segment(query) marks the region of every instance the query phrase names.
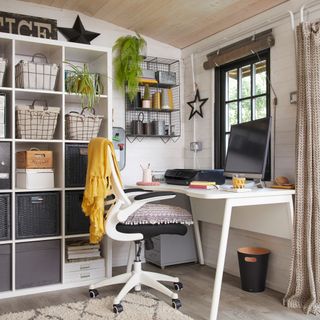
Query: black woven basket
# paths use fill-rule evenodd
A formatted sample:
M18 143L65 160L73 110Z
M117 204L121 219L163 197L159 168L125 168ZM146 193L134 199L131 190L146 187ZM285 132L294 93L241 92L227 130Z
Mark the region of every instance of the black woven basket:
M88 160L87 152L88 144L66 144L65 155L65 183L66 187L84 187L85 183L87 166L87 158Z
M60 192L42 192L40 193L22 193L16 194L16 235L17 239L32 238L52 236L58 236L60 233Z
M11 212L11 199L10 194L0 194L0 240L9 240L11 236L11 218L10 220Z
M84 234L89 233L89 227L90 225L89 218L85 216L81 208L82 201L83 197L83 191L67 191L65 195L65 221L66 233L67 235L80 234Z

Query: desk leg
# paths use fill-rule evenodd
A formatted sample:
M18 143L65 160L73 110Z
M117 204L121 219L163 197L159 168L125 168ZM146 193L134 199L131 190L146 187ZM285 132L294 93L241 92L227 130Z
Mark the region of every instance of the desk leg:
M200 232L199 225L199 221L194 218L193 219L194 227L195 239L197 248L199 263L202 265L204 265L204 261L203 250L202 245Z
M225 203L223 223L222 228L218 256L216 272L215 277L213 294L211 308L210 316L210 320L215 320L217 319L219 303L222 283L224 266L227 246L229 232L231 217L232 209L232 205L228 199L227 199Z
M105 244L106 244L104 252L105 262L105 271L107 279L112 277L112 239L110 238L106 235L105 238Z
M291 241L293 238L293 233L294 215L294 210L292 197L290 194L288 197L288 201L286 205L287 205L287 211L289 223L290 231Z

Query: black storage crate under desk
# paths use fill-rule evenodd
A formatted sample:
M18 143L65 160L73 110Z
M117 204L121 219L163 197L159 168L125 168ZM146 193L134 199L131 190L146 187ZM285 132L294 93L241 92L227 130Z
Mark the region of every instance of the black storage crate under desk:
M11 198L10 194L0 194L0 241L5 240L9 240L11 236Z
M59 283L61 282L61 240L52 240L48 241L40 241L21 243L16 243L16 263L15 268L16 272L15 276L17 289L29 288L34 287Z
M80 234L85 234L89 233L89 218L85 216L81 208L82 201L83 197L83 191L66 191L65 198L65 219L66 233L67 235Z
M16 239L32 238L52 236L58 236L60 233L60 192L41 192L37 193L31 192L33 193L20 193L16 194Z
M87 156L88 144L77 144L67 143L65 147L65 187L84 187L85 185L88 154Z

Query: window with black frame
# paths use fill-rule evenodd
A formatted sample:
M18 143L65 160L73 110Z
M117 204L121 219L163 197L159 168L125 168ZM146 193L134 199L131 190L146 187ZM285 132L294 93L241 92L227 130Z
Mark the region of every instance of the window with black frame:
M269 59L270 53L269 49L264 51L216 68L215 73L216 82L215 92L215 168L224 168L230 132L232 125L262 118L270 116L270 98L269 91L270 67ZM271 175L270 152L269 153L267 167L266 166L265 180L269 180Z

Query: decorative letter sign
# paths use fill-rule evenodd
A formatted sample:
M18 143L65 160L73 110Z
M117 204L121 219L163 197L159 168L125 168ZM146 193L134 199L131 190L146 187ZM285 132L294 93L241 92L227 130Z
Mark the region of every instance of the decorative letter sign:
M0 32L11 33L21 35L51 39L57 39L57 20L23 15L5 12L0 11Z

